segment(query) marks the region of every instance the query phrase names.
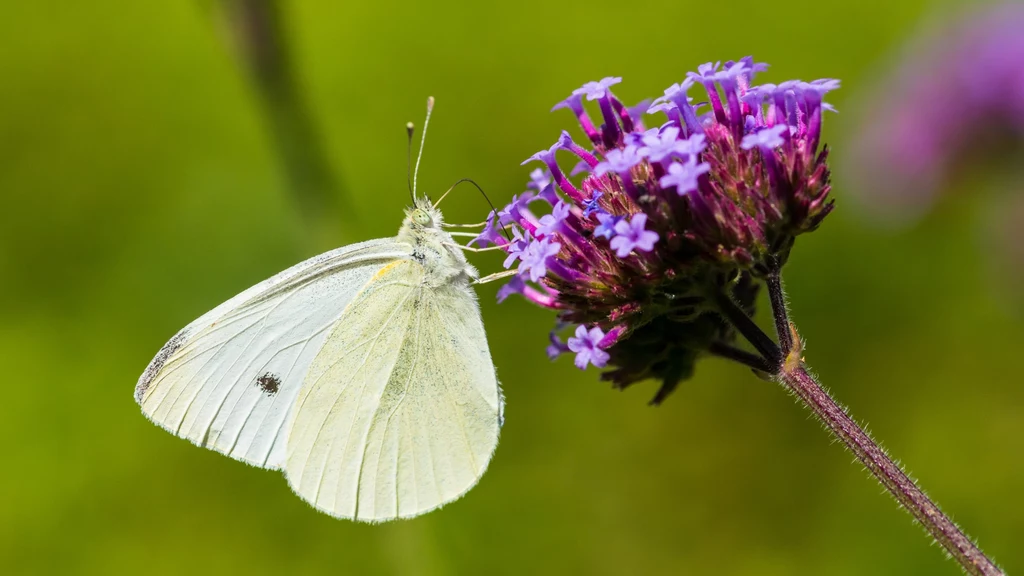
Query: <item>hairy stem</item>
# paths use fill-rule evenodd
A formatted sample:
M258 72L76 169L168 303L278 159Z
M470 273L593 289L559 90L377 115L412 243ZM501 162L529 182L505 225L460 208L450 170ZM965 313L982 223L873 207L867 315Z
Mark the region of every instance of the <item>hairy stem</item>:
M767 283L779 340L786 353L774 372L775 379L794 394L846 447L892 495L961 566L966 573L979 576L995 576L1004 574L907 475L870 436L849 415L808 372L803 364L801 346L791 326L779 275L775 273L768 276Z
M939 508L901 469L886 453L829 395L806 370L804 366L798 363L794 366L785 368L776 375L776 379L795 394L893 496L963 568L966 573L981 576L994 576L1004 574Z

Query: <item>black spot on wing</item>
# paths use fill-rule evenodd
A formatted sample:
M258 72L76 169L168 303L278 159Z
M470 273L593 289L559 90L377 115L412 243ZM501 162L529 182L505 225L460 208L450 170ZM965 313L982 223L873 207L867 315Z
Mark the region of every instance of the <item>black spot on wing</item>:
M261 391L269 396L276 394L279 390L281 383L279 377L271 373L267 372L260 376L256 380L256 384L260 389Z
M171 356L183 345L186 339L186 334L182 330L163 346L145 370L138 382L135 391L135 400L141 405L145 393L150 386L153 380L163 367Z

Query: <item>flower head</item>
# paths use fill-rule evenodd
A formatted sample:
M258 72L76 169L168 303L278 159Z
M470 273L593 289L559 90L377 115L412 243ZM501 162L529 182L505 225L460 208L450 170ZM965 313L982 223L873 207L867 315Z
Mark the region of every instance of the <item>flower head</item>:
M550 213L536 218L518 195L497 219L513 226L513 242L496 241L508 255L506 269L518 263L518 273L500 296L515 294L558 313L558 326L577 325L576 333L564 346L556 333L550 337L549 354L576 353L576 366L607 368L602 377L622 387L650 377L663 383L657 402L693 372L694 363L714 344L730 343L736 336L718 308L724 297L751 316L760 281L784 264L796 237L817 227L831 209L827 151L818 149L824 94L837 87L836 81L798 82L752 86L754 75L767 67L748 57L723 64L707 63L667 90L646 112L664 111L669 122L649 130L608 89L621 79L617 77L587 84L558 106L574 111L590 141L587 147L577 144L564 132L553 147L532 157L546 164L554 188L548 196L530 196L525 202L551 205ZM565 175L554 158L557 150L576 157L581 170ZM689 92L704 87L710 111L699 117ZM601 127L591 125L586 106L600 109Z

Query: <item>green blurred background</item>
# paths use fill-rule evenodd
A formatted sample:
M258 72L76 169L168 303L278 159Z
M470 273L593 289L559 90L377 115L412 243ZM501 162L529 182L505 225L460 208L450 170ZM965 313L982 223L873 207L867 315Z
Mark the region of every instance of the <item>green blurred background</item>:
M302 215L282 138L272 110L231 42L232 12L213 0L176 2L4 2L0 27L0 432L7 440L0 486L0 571L7 573L202 573L467 574L475 573L714 574L955 574L959 571L784 391L732 365L711 359L659 409L647 407L653 383L616 393L565 358L552 365L543 354L552 315L516 299L497 307L494 284L481 288L482 312L509 406L501 444L483 481L462 500L418 519L376 526L333 520L293 497L280 473L257 470L176 438L145 420L131 396L136 380L159 347L182 326L230 296L299 260L345 243L395 233L405 204L405 121L421 122L426 95L438 98L419 185L435 194L460 177L473 177L500 203L523 189L529 170L518 163L576 124L569 113L547 111L583 81L616 74L626 78L616 91L628 104L659 93L701 62L751 55L772 65L763 81L837 76L844 85L831 99L840 111L854 109L909 36L951 6L917 1L810 2L456 2L293 2L280 14L299 101L315 133L333 196L316 218ZM808 363L954 518L1012 573L1024 568L1024 396L1018 363L1024 339L1024 317L979 252L979 218L985 199L963 195L948 200L917 226L899 230L877 228L859 215L836 165L836 212L815 235L801 239L785 274L795 320L809 342ZM445 201L449 221L479 221L487 208L469 187ZM854 135L855 117L830 115L825 137L837 151ZM472 258L485 273L500 269L500 256Z

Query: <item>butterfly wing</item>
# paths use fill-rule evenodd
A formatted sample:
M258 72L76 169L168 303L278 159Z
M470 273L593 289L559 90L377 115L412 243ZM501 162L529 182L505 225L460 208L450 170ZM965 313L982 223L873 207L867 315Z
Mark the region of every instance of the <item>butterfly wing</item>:
M465 281L433 288L422 284L423 268L413 260L390 263L354 299L312 363L299 396L295 419L288 437L285 473L294 491L317 508L334 516L373 522L419 515L457 498L470 489L483 474L496 447L502 415L502 401L474 293Z
M257 466L279 469L283 459L286 433L296 397L312 361L345 308L367 281L389 261L408 256L408 248L391 240L376 240L339 248L303 262L239 294L185 327L163 347L141 376L134 396L148 418L166 429L193 442Z

